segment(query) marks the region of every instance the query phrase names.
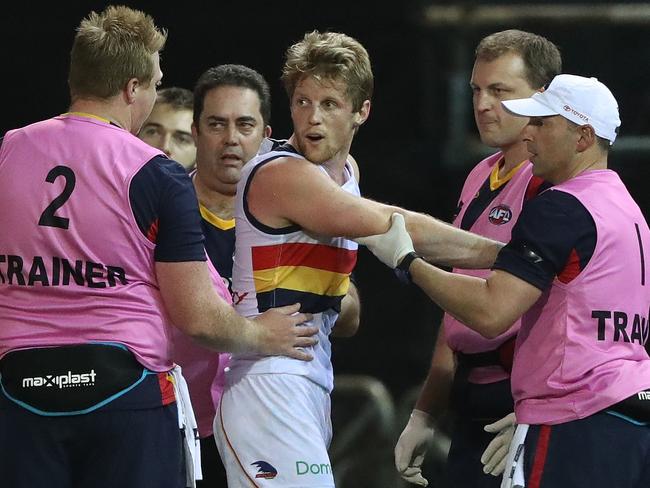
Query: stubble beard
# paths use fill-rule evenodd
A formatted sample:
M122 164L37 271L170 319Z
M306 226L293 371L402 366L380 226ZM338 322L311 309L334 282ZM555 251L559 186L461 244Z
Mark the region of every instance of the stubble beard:
M333 153L330 155L327 154L331 152L327 147L323 148L314 148L302 143L302 141L299 141L298 144L299 145L298 149L301 155L302 155L308 160L312 163L317 165L321 165L333 158Z

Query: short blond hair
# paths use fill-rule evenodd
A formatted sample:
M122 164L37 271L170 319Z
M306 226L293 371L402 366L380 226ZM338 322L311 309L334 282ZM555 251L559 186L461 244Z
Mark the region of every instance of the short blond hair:
M69 76L68 80L71 98L93 98L106 99L119 93L130 79L135 78L145 85L151 82L154 75L154 68L151 55L161 50L166 42L167 32L156 27L152 17L141 11L122 6L109 6L102 13L91 12L88 17L82 20L78 28L71 51Z
M374 85L374 79L368 52L357 40L343 33L314 31L305 34L301 41L289 47L286 52L286 59L281 79L291 100L296 86L304 76L313 76L318 79L340 80L346 84L347 94L352 102L354 111L360 110L364 101L371 99Z

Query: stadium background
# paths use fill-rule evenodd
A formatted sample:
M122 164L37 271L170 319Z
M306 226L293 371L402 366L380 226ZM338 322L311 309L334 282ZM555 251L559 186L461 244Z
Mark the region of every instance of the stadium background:
M348 1L226 0L208 2L117 2L147 11L170 33L162 56L163 86L191 87L200 73L211 66L223 63L241 63L259 70L271 84L273 99L273 137L288 138L291 129L287 99L279 81L285 48L313 29L342 31L360 40L370 52L375 76L375 92L370 119L361 129L351 149L362 170L362 191L367 196L450 220L465 174L488 151L477 142L468 83L475 43L487 33L508 28L519 28L547 36L562 49L564 72L598 77L612 89L620 104L622 123L620 144L614 148L610 165L619 171L644 212L650 211L650 197L644 187L649 180L650 74L650 4L635 2L545 2L541 3L505 2ZM357 337L334 342L334 363L336 372L370 375L381 380L395 400L402 397L425 378L441 312L417 288L400 286L391 273L363 250L356 273L363 304L362 325ZM77 24L90 11L104 9L106 1L40 3L27 1L4 5L1 34L3 72L1 77L3 108L0 132L66 111L69 100L66 82L68 54ZM503 7L513 7L520 16L511 19L498 15ZM554 7L556 15L535 14L537 7ZM618 5L624 14L617 20L612 9Z

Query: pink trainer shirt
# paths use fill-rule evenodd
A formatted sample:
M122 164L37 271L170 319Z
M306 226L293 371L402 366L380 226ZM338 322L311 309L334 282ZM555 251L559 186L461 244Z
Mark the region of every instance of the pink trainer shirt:
M123 129L97 119L67 114L6 133L0 152L0 180L6 183L0 196L0 227L11 234L11 240L2 240L0 252L0 269L5 272L0 278L0 356L12 349L100 341L124 343L144 366L154 371L166 371L173 367L170 343L170 322L164 310L154 270L153 245L139 230L130 206L129 187L132 178L144 164L160 153Z
M591 214L597 229L597 239L594 253L585 268L570 283L562 283L556 278L550 287L523 317L520 331L517 338L512 376L512 385L516 416L519 422L531 424L556 424L587 417L645 389L650 388L650 360L644 346L647 340L650 298L650 261L646 255L650 249L650 231L643 215L616 173L610 170L594 170L585 172L546 191L562 191L574 195Z

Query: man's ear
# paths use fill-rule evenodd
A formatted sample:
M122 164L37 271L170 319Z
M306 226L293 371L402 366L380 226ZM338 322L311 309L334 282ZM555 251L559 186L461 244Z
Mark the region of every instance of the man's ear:
M135 101L137 91L141 84L137 78L132 78L128 80L128 81L124 89L125 93L125 98L128 104L132 104L136 102Z
M363 124L369 116L370 112L371 104L370 100L365 100L362 105L359 111L355 112L354 117L353 126L356 128Z
M198 133L198 128L195 123L194 120L191 125L191 133L195 146L197 145Z
M578 152L583 152L589 148L593 145L597 143L597 137L594 130L592 126L588 124L582 125L577 128L578 135L579 135L577 143L576 148Z
M545 91L548 88L549 84L550 83L546 83L546 84L539 88L536 92L541 93Z

